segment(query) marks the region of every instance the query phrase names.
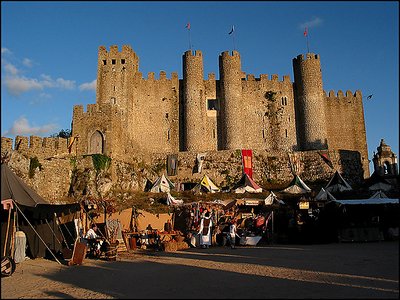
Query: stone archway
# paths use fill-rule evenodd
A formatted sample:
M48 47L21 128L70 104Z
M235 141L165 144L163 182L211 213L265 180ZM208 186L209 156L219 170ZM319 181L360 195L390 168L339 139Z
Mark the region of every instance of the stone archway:
M92 135L90 138L89 143L89 154L103 154L104 148L104 140L103 135L100 131L96 130Z

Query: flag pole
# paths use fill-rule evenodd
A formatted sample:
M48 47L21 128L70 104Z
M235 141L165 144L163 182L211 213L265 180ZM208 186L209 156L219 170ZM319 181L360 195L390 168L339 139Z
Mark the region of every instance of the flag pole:
M304 36L306 37L307 49L307 53L311 52L309 50L309 44L308 33L308 29L309 28L305 27Z
M189 49L192 50L191 40L190 27L188 28L189 42Z

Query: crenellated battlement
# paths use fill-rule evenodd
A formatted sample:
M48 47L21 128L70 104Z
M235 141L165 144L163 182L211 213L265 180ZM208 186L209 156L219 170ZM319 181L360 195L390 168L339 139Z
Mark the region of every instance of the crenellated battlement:
M198 50L188 50L185 52L185 56L188 57L188 56L191 57L202 57L202 51Z
M290 76L288 75L284 75L282 78L282 80L279 80L279 78L278 74L273 74L270 76L267 74L260 74L260 76L258 78L253 75L255 74L246 74L246 78L244 79L248 82L252 82L255 81L263 83L270 82L280 82L291 83Z
M304 54L301 54L297 56L297 57L293 59L294 62L298 62L298 63L309 60L320 60L320 56L317 54L311 53L307 53L305 57L304 58Z
M13 146L13 138L1 137L1 148L2 154L7 152L11 153L12 150L17 151L30 157L34 157L35 156L43 158L49 157L62 154L68 154L68 139L56 137L56 138L47 137L31 136L28 137L24 136L15 136L15 143Z
M361 91L357 90L357 91L353 93L352 91L348 90L347 90L345 94L342 90L338 90L336 94L334 90L330 90L327 97L327 95L325 91L324 90L324 95L327 99L328 100L332 100L351 99L353 98L361 100L362 99L362 95Z
M238 51L234 50L232 51L225 51L221 53L221 56L224 58L229 57L233 57L240 58L240 55Z

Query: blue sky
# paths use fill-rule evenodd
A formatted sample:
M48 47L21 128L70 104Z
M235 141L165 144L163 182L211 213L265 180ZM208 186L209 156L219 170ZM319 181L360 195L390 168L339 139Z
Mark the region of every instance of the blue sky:
M203 51L205 77L213 71L218 79L218 57L221 52L235 48L241 53L242 71L257 77L261 74L278 74L280 79L287 74L293 81L292 58L307 52L307 44L303 32L307 26L310 52L320 54L325 91L361 91L364 97L364 109L369 159L383 137L398 156L399 150L399 3L395 1L338 1L309 2L263 1L168 1L120 2L116 1L60 2L43 2L1 1L1 136L32 135L47 136L71 127L73 105L95 103L95 83L97 71L97 52L99 46L130 45L139 57L139 69L146 78L148 72L155 72L157 79L160 71L166 71L168 79L174 71L182 78L182 54L189 48L189 36L185 24L191 23L190 37L192 48ZM234 37L228 34L233 24L236 28ZM372 99L366 99L372 93Z

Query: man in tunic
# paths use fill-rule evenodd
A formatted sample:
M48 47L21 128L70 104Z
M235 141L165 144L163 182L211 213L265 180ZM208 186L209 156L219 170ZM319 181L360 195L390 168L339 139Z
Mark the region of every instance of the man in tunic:
M202 219L201 218L199 231L200 237L200 244L202 248L209 248L209 247L211 244L211 233L212 221L210 215L211 214L207 211Z

